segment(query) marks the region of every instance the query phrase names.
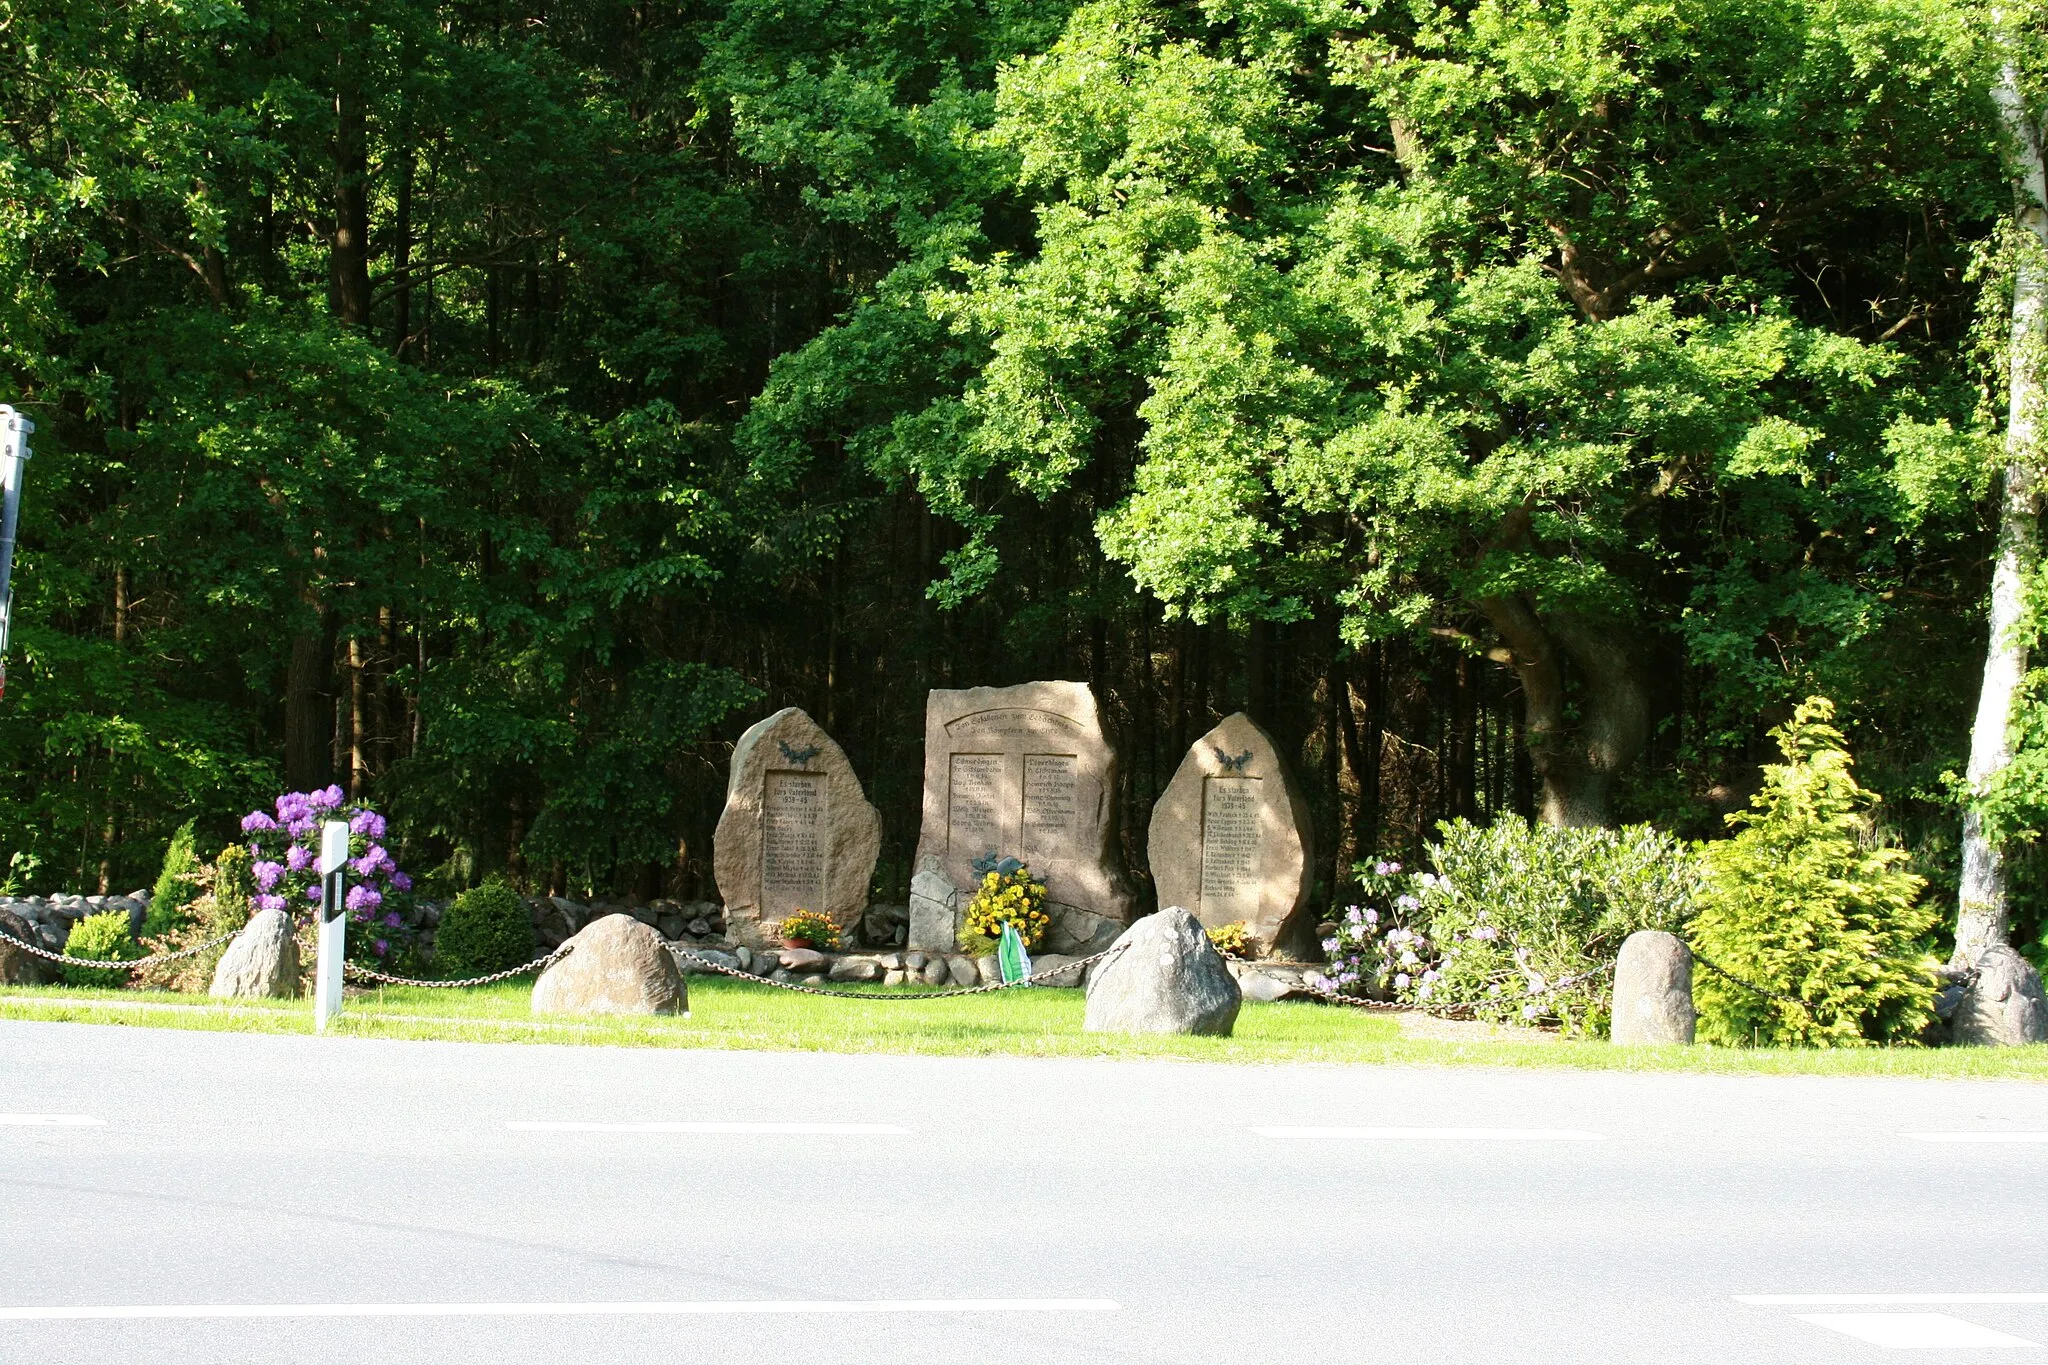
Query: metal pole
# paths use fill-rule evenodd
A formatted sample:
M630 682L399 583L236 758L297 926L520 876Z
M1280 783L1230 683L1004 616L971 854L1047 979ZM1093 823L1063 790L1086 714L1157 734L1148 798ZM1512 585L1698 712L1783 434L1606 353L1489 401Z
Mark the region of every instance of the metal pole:
M315 977L315 1032L324 1032L330 1019L340 1013L343 999L343 969L346 931L345 886L350 830L346 821L331 821L324 823L318 870L323 881Z
M26 462L31 454L26 437L35 430L34 424L9 406L0 405L0 697L4 697L6 656L12 616L11 568L17 533L18 513Z

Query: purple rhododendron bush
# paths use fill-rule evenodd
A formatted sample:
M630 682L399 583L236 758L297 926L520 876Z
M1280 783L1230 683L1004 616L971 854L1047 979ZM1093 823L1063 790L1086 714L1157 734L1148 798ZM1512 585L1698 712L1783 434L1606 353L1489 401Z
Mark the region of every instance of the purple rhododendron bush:
M254 910L284 909L301 920L302 943L312 943L313 917L321 898L318 860L322 825L331 820L347 820L350 832L349 888L345 903L349 919L348 952L350 959L387 965L410 960L415 935L407 911L414 885L384 845L388 826L384 817L367 804L348 801L337 785L319 791L286 793L275 799L274 812L254 811L242 818L256 894L252 902Z

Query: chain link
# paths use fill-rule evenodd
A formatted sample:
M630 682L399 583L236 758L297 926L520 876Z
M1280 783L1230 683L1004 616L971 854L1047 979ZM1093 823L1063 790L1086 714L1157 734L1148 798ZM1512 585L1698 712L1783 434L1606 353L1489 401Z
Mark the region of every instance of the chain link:
M1443 1005L1381 1001L1343 995L1317 987L1304 978L1301 986L1322 1001L1368 1010L1395 1013L1421 1013L1440 1018L1453 1019L1474 1016L1484 1001ZM1568 987L1612 971L1615 964L1610 962L1549 984L1540 991L1530 993L1530 999L1554 994Z
M104 960L77 958L51 951L16 938L0 929L0 941L39 957L62 965L102 968L138 969L190 957L226 942L238 935L239 930L232 931L189 948L137 959L123 960Z
M409 978L382 973L352 962L344 962L345 973L381 984L428 988L464 988L492 984L550 966L572 951L573 944L565 943L549 954L519 966L485 976L455 980L432 980Z
M688 958L709 971L738 979L752 981L790 992L837 998L870 1001L924 1001L989 993L1032 984L1043 979L1081 970L1120 951L1124 945L1119 943L1094 955L1039 972L1012 982L1000 982L936 992L893 995L824 989L793 982L784 982L723 965L706 959L687 947L672 943L667 945L671 953Z
M1694 959L1716 974L1759 997L1793 1005L1803 1011L1810 1011L1806 1002L1797 998L1768 990L1733 974L1699 952L1696 947L1688 943L1686 946Z

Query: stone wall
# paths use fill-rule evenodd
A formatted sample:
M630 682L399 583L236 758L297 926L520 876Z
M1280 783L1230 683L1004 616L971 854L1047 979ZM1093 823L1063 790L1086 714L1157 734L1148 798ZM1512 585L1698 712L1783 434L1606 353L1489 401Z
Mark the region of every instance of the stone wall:
M32 926L41 937L42 944L48 951L61 952L70 935L72 926L85 917L110 911L125 911L129 916L131 932L139 932L151 900L150 892L139 890L120 896L58 894L0 899L0 908L11 911Z

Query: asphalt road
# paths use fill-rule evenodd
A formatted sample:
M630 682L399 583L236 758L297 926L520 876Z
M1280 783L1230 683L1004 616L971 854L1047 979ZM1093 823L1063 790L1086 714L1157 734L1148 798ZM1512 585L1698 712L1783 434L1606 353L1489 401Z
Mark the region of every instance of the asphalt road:
M1799 1362L1982 1360L1986 1347L1880 1345L2006 1339L1995 1358L2048 1363L2048 1143L1925 1141L1905 1133L2048 1133L2048 1086L2002 1083L736 1053L391 1042L0 1022L0 1362L1009 1362ZM871 1125L873 1132L774 1131L776 1125ZM1941 1295L2005 1295L2020 1302L1914 1302ZM1787 1294L1888 1302L1746 1302Z

